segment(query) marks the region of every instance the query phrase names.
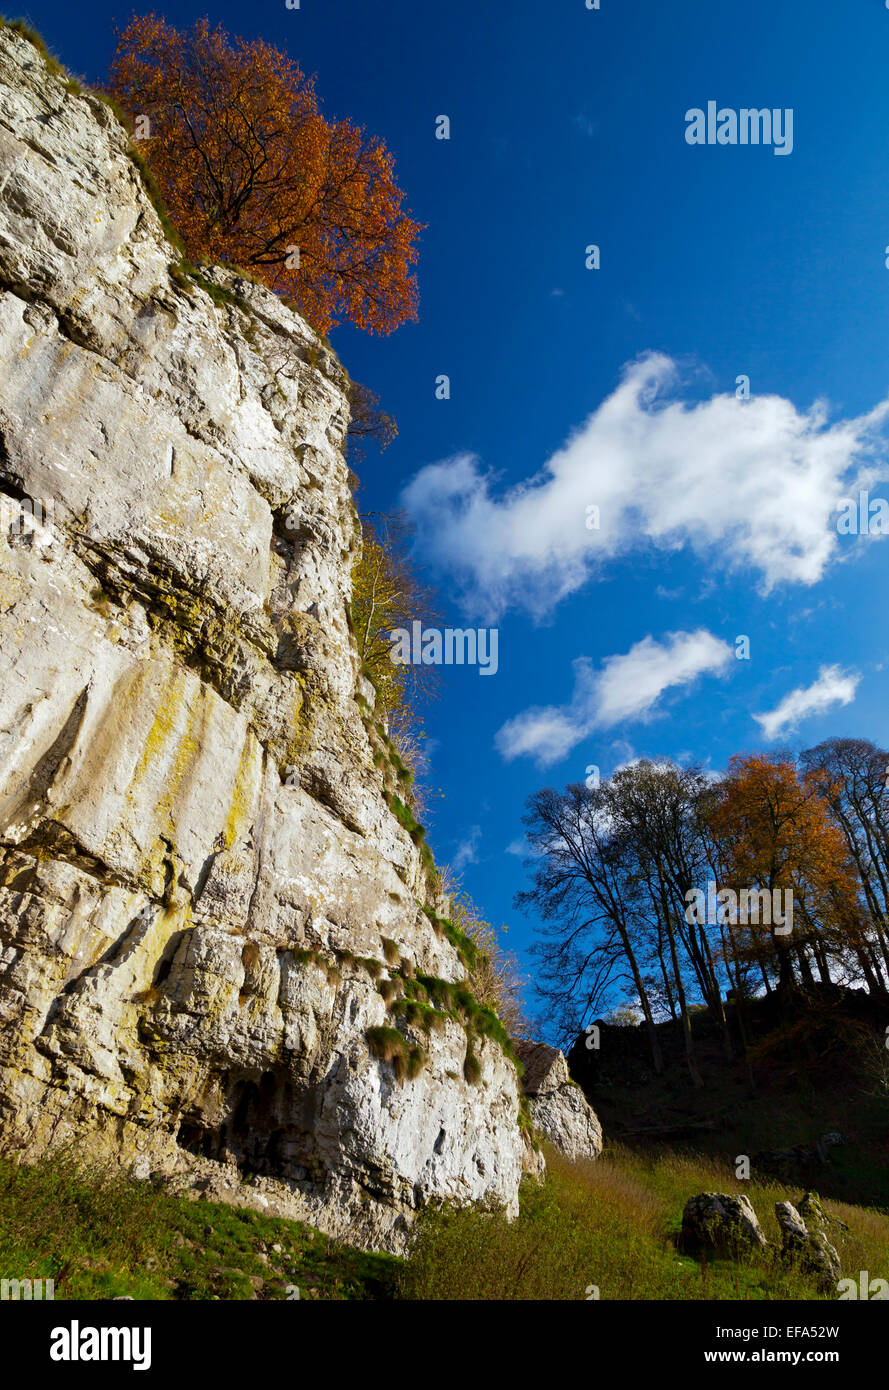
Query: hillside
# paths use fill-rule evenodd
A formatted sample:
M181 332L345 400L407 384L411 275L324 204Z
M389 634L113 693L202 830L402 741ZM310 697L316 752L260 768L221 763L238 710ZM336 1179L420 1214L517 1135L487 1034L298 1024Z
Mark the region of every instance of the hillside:
M518 1219L471 1209L429 1213L420 1223L418 1244L407 1259L362 1252L298 1222L172 1193L154 1182L132 1183L118 1173L79 1170L69 1162L15 1169L0 1163L0 1270L15 1270L19 1278L55 1278L57 1299L238 1300L304 1300L585 1301L597 1295L601 1301L701 1301L824 1300L816 1280L780 1260L774 1202L800 1199L799 1187L769 1180L738 1183L730 1166L702 1155L673 1153L665 1144L647 1154L612 1146L598 1162L571 1163L549 1149L546 1184L525 1180ZM681 1214L688 1197L703 1190L742 1191L752 1199L771 1247L767 1253L697 1260L679 1246ZM889 1213L828 1199L824 1210L842 1225L835 1236L844 1271L889 1278Z
M588 1047L586 1037L579 1037L568 1055L572 1073L595 1108L612 1140L644 1153L663 1147L689 1149L720 1159L733 1168L737 1156L749 1156L754 1176L779 1176L840 1200L889 1209L889 1124L886 1119L889 1078L889 1053L885 1048L889 1006L859 990L819 986L787 1006L783 1024L774 997L747 1000L745 1015L750 1061L746 1061L736 1005L726 1004L735 1057L727 1061L720 1032L705 1008L693 1014L694 1045L705 1086L698 1091L690 1084L679 1026L669 1022L657 1026L664 1059L664 1074L656 1078L644 1028L599 1025L599 1049ZM844 1143L816 1148L822 1135L839 1133Z

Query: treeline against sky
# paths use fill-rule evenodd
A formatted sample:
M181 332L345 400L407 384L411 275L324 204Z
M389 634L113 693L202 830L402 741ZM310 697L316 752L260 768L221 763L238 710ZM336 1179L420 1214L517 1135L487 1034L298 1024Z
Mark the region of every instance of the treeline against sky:
M670 762L639 761L616 771L608 780L539 791L529 799L525 822L534 882L517 903L539 918L537 991L562 1038L572 1038L618 995L640 1011L649 1033L656 1071L663 1067L655 1024L671 1017L681 1024L691 1078L699 1084L690 1015L703 1004L718 1022L731 1055L726 999L743 1014L745 1000L768 993L782 1010L791 996L825 985L850 984L889 1001L889 754L867 740L834 738L802 753L737 755L720 778Z

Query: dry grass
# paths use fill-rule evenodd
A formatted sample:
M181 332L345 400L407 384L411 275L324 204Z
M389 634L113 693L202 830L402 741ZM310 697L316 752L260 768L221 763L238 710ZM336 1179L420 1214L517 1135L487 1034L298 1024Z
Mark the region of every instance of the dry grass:
M729 1167L699 1156L668 1153L649 1158L614 1148L596 1163L571 1163L548 1150L549 1177L543 1186L524 1185L520 1218L511 1224L499 1213L439 1210L424 1217L416 1247L402 1274L402 1297L414 1299L556 1300L588 1298L594 1286L603 1300L821 1299L815 1280L780 1263L774 1248L780 1238L773 1203L785 1199L799 1201L800 1190L737 1180ZM737 1257L698 1262L680 1251L677 1244L683 1206L689 1197L703 1190L743 1192L750 1197L773 1249L761 1256L738 1251ZM848 1224L851 1231L832 1234L846 1275L867 1269L871 1276L889 1278L889 1215L826 1200L824 1210Z

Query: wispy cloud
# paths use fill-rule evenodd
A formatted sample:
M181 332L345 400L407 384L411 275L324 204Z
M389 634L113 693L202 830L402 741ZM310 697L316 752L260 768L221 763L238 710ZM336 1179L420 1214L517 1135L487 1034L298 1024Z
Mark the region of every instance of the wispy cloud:
M599 122L593 119L587 114L582 112L576 115L573 119L573 123L578 130L588 138L594 138L599 127Z
M480 825L473 825L468 834L459 844L454 854L451 866L456 873L460 872L470 864L478 863L478 846L482 833Z
M879 433L889 413L889 399L864 416L829 424L823 403L803 412L779 395L754 395L745 402L725 393L693 404L674 398L679 369L668 356L653 353L628 366L618 387L545 463L539 473L500 493L477 457L466 452L423 468L404 490L403 502L416 521L424 556L453 575L467 607L492 619L511 605L525 606L542 616L561 598L579 589L597 569L644 547L669 551L690 550L712 567L753 571L763 593L783 584L813 585L841 552L833 514L841 497L879 476L875 461L883 445ZM598 508L598 527L588 526L590 506Z
M796 729L803 720L813 715L821 714L838 705L847 705L853 701L861 676L856 672L844 672L839 665L827 665L820 668L817 679L808 687L799 687L790 692L769 712L754 715L767 739L771 740L786 732Z
M539 847L530 845L524 838L516 838L507 845L505 853L523 859L535 859L540 857L543 852Z
M661 695L671 689L686 687L705 674L724 673L733 657L733 648L704 629L693 632L673 632L659 642L649 635L633 646L626 654L607 657L598 671L587 657L574 661L575 686L571 701L567 705L531 708L510 719L496 734L495 742L499 752L508 762L519 756L531 756L542 768L560 760L594 730L611 727L627 720L645 720L655 716Z

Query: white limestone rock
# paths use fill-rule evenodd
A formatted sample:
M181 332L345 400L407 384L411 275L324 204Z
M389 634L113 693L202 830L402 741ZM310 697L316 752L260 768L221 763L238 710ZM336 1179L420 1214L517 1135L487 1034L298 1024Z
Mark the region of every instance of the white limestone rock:
M361 540L341 450L349 417L346 373L307 324L264 289L221 269L206 272L226 293L220 303L170 269L176 258L129 154L127 136L104 103L68 90L27 40L0 28L0 860L0 1146L29 1160L66 1137L143 1178L149 1174L313 1222L328 1232L378 1248L402 1249L415 1211L431 1198L498 1203L514 1214L523 1155L515 1068L493 1041L476 1039L480 1084L463 1079L468 1037L459 1024L404 1039L429 1055L417 1078L402 1081L369 1051L367 1029L392 1024L378 986L394 948L407 967L456 982L467 974L457 950L420 907L429 893L418 849L390 810L358 697L370 698L350 631L351 568ZM29 498L53 504L51 525L22 525Z
M683 1211L682 1224L682 1242L685 1249L694 1252L702 1247L733 1254L743 1249L765 1250L767 1242L751 1202L745 1195L707 1192L689 1198Z
M578 1085L571 1080L566 1059L561 1051L545 1044L526 1041L517 1044L517 1052L524 1068L522 1083L535 1128L569 1159L597 1159L602 1152L603 1136L598 1118Z

